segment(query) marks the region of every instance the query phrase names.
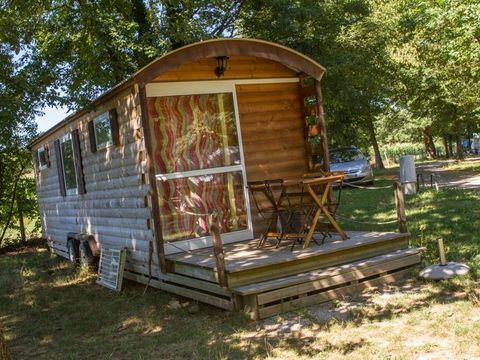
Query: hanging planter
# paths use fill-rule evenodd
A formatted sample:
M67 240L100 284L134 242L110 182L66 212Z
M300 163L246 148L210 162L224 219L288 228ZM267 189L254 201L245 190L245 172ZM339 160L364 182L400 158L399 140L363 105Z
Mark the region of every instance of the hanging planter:
M305 119L307 124L310 125L316 125L318 122L318 117L315 115L307 115Z
M309 137L309 142L313 145L319 145L321 143L321 139L319 134L317 134L317 135Z
M315 95L312 95L304 97L304 106L308 107L315 106L317 103L317 99Z
M308 132L308 136L310 137L317 136L319 133L319 128L316 124L314 125L309 125Z

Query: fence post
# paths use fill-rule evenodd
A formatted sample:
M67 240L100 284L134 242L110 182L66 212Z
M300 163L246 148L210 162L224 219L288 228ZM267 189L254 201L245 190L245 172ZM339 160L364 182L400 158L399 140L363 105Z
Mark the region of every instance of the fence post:
M213 247L216 264L217 271L219 284L223 287L227 287L227 281L225 263L225 259L223 245L220 234L220 231L216 221L216 217L213 217L213 221L211 222L210 229L213 239Z
M403 193L401 184L399 182L395 182L394 185L394 190L395 202L397 213L397 217L398 225L400 233L406 233L408 232L406 219L405 204L404 195Z

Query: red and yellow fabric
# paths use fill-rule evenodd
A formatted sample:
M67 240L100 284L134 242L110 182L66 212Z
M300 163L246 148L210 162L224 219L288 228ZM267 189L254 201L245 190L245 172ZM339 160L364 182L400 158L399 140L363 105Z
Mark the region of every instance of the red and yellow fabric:
M238 145L231 94L207 94L148 98L148 108L152 126L154 150L154 160L157 174L181 173L194 170L219 168L240 163ZM232 172L156 181L159 192L162 229L164 240L171 241L189 239L208 235L208 216L215 212L221 222L223 233L246 227L245 221L238 221L238 216L246 211L242 195L242 177L240 172Z

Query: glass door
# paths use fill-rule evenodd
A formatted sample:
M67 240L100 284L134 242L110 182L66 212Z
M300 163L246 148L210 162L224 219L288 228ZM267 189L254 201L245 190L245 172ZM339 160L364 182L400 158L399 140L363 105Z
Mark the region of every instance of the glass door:
M151 126L159 201L162 232L164 241L169 242L188 241L209 243L209 216L215 214L219 220L222 234L222 239L226 242L245 239L252 236L249 220L248 199L245 192L245 177L235 111L233 94L229 92L220 93L148 97L148 108Z

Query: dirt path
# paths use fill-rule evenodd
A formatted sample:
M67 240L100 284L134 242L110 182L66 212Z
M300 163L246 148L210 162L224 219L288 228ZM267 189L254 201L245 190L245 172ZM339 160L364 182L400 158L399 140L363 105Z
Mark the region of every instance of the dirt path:
M430 175L433 174L437 182L440 187L454 187L458 188L480 190L480 173L475 171L451 169L445 166L449 163L446 161L438 161L432 163L416 165L417 173L423 173L424 180L427 185L430 183ZM466 161L471 162L480 163L480 158L473 158Z

